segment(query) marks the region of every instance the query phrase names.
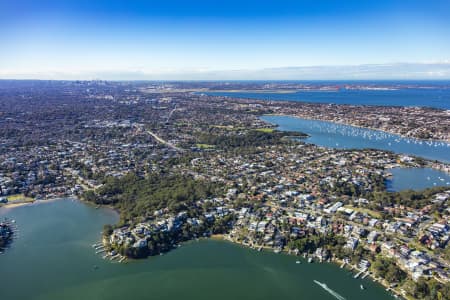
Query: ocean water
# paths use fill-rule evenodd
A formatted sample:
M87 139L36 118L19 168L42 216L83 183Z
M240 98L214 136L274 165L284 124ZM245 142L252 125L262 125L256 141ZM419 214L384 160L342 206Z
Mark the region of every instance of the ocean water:
M237 92L206 92L205 94L209 95L256 99L278 101L290 101L299 102L322 103L361 105L392 106L413 106L430 107L442 109L450 109L450 89L437 87L428 89L418 89L380 90L349 90L327 91L301 91L293 93Z

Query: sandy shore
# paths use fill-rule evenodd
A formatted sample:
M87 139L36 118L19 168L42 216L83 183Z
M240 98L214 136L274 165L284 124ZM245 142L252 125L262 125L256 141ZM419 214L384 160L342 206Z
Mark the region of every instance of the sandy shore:
M210 236L211 239L218 240L223 240L225 239L223 234L214 234Z
M4 208L5 209L11 209L23 206L30 205L34 205L43 204L47 203L64 199L69 199L71 198L79 200L75 197L62 197L64 198L59 197L57 198L53 198L42 200L34 200L22 202L14 203L16 202L9 202L5 204L0 205L0 209Z
M28 205L30 205L34 203L36 201L30 201L28 202L12 203L8 203L0 205L0 208L11 209L17 207Z

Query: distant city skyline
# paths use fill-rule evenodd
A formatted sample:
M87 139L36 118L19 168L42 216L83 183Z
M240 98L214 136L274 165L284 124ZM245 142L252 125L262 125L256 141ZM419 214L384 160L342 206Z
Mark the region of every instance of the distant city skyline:
M450 1L398 0L363 1L300 0L294 1L190 1L139 1L101 0L97 1L75 0L62 1L0 0L0 79L92 79L121 80L203 80L260 79L264 80L309 79L450 79Z

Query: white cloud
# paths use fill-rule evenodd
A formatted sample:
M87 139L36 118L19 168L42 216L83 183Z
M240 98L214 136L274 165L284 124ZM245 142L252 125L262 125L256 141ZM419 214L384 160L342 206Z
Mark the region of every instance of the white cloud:
M51 70L37 72L20 70L0 70L0 78L5 79L65 79L69 80L82 79L129 80L231 80L301 80L322 80L357 79L450 79L450 61L429 63L407 63L375 64L340 66L309 66L251 69L219 70L211 70L206 68L190 69L161 68L157 69L140 69L136 68L124 70L71 70L63 72Z

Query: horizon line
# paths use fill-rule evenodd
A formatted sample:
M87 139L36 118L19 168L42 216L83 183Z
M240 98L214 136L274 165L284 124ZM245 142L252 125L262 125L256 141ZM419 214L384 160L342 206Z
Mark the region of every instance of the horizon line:
M0 70L0 79L13 80L96 80L119 81L189 81L258 80L262 81L273 80L368 80L450 80L450 60L437 62L407 62L347 65L318 65L300 66L266 67L249 69L241 68L216 70L212 69L168 69L148 70L136 68L124 69L75 70L61 71L54 70L40 71L26 71Z
M0 78L0 81L35 81L74 82L78 81L87 82L101 81L106 82L345 82L349 81L356 82L391 82L395 81L400 82L414 82L419 81L442 82L450 82L450 77L448 78L386 78L364 79L345 78L339 79L263 79L103 79L99 78L93 79L55 79L33 78Z

